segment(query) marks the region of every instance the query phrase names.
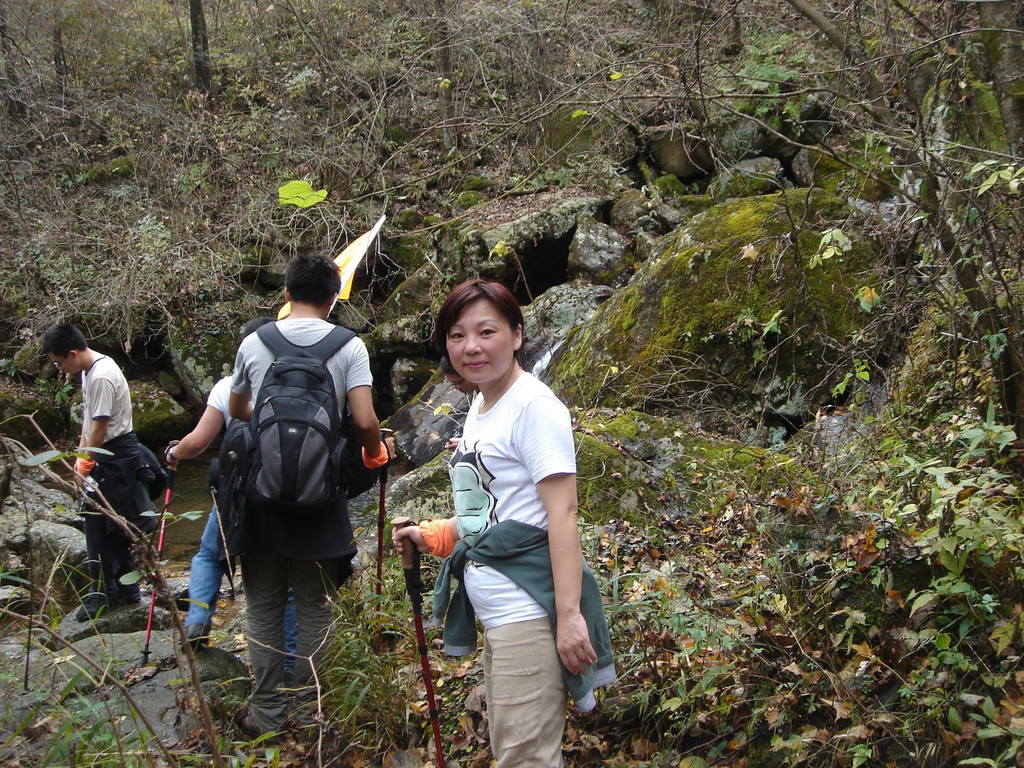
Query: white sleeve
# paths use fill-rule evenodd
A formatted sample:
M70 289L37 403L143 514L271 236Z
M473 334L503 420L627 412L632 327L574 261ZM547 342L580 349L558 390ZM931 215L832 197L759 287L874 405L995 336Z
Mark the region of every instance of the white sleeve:
M513 442L516 447L523 465L534 483L554 474L576 474L575 452L570 415L567 408L555 397L546 395L528 400L513 427Z

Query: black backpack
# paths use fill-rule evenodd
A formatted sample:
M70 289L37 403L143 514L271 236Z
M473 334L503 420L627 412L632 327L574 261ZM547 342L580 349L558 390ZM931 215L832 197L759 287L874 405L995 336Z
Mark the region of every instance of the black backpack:
M249 424L250 444L244 470L245 499L260 508L286 513L313 514L330 511L343 493L350 497L369 488L376 481L377 471L365 486L356 489L353 483L353 458L362 466L360 445L350 418L341 414L332 376L325 363L356 335L351 330L337 326L316 344L301 348L286 339L272 322L257 329L258 336L276 357L262 381Z

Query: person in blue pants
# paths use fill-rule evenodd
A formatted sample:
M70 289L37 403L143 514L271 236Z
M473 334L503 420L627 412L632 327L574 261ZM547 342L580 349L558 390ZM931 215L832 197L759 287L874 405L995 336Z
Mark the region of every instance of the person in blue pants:
M209 516L201 538L199 550L192 559L189 588L189 608L186 620L186 631L190 644L197 649L207 643L221 583L223 577L221 535L216 505L216 482L217 474L214 470L209 477L210 486L214 494L214 507ZM210 392L205 410L195 428L180 440L172 441L165 450L165 460L169 467L175 467L178 462L196 457L206 450L231 420L228 411L231 375L219 380ZM289 599L285 616L285 649L290 653L285 662L286 671L292 664L297 633L293 600ZM249 321L242 329L242 338L274 318L260 317Z

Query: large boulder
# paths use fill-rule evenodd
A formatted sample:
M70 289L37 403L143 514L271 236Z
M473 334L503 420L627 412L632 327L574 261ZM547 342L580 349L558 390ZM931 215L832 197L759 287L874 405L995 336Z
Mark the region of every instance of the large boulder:
M382 350L391 355L421 355L429 339L434 306L437 300L436 265L428 264L421 267L397 286L381 307L381 318L371 335L371 341L375 349Z
M733 166L723 170L709 187L708 192L715 200L722 200L734 197L747 197L765 194L792 186L785 177L783 166L777 159L769 157L759 157L740 161Z
M754 445L691 428L680 420L625 410L594 409L577 413L578 431L595 437L624 454L644 463L652 473L654 480L649 486L655 492L658 503L652 506L661 514L670 514L675 511L701 509L718 506L731 493L741 489L747 493L767 495L808 481L807 472L787 457Z
M568 273L572 279L581 278L597 284L614 285L630 265L627 259L627 242L625 238L608 225L604 224L589 216L581 216L574 236L569 246Z
M449 288L466 279L477 277L501 281L513 289L523 303L568 280L569 247L582 217L600 221L606 217L611 201L590 197L537 196L530 204L538 209L507 222L488 227L483 224L461 224L448 227L436 238L438 263L430 262L420 267L398 285L381 307L381 318L372 335L374 347L387 357L422 355L429 342L434 315Z
M681 125L667 125L651 129L647 137L648 146L655 163L664 173L673 175L683 182L690 181L712 172L715 166L709 143L703 138Z
M466 395L455 390L447 381L440 379L429 383L385 422L386 427L393 430L397 449L401 459L415 467L425 464L442 452L448 439L460 433L469 402Z
M55 406L53 396L47 397L30 391L26 388L16 389L8 385L0 388L0 432L3 436L17 441L29 448L39 448L44 446L45 442L37 429L41 430L52 441L58 441L64 436L65 424L63 417ZM57 394L61 394L63 385L56 379L51 379Z
M461 271L466 277L477 276L499 280L513 287L521 287L522 298L539 295L549 288L565 281L568 273L568 249L581 215L604 220L611 201L593 197L555 197L547 199L538 196L537 204L545 206L511 221L487 228L478 225L460 230L453 244L458 252Z
M525 326L523 343L518 356L520 364L524 369L543 379L548 363L564 342L569 333L591 316L598 306L612 295L612 289L603 285L592 285L577 280L551 288L524 309Z
M775 425L788 430L799 426L830 394L845 371L833 340L844 340L864 327L868 318L855 295L876 265L876 243L858 235L855 211L843 201L819 192L795 191L733 200L715 207L662 239L656 254L575 333L551 365L552 386L568 402L587 407L599 404L658 412L690 411L695 423L725 434L745 435L750 428ZM823 231L839 225L852 237L848 251L812 265Z
M893 197L899 182L889 148L880 145L864 146L863 142L856 142L850 149L829 151L812 147L804 147L794 157L791 164L792 175L798 185L809 187L821 187L826 191L842 197L851 197L870 202L877 202Z
M637 143L633 127L626 122L593 114L588 110L566 106L556 111L541 121L540 143L552 154L567 157L575 156L609 158L617 167L632 164L637 153Z
M85 566L88 558L84 533L76 527L40 518L31 524L22 557L28 564L28 569L23 575L50 598L62 605L73 605L77 602L79 593L90 583Z
M577 491L581 518L590 524L603 525L614 519L643 525L654 519L689 515L694 510L716 506L740 489L747 493L767 495L808 482L802 470L784 456L735 440L700 432L672 419L634 412L603 409L573 412L574 436L577 447ZM424 519L450 516L453 512L446 451L395 481L390 487L389 514Z

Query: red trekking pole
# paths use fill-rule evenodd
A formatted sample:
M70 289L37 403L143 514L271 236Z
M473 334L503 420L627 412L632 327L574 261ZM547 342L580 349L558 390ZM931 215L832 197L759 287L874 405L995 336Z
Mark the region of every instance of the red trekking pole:
M174 468L168 468L167 473L167 484L164 503L160 516L160 526L156 556L158 569L162 558L167 514L172 496L175 473ZM155 575L151 593L151 600L148 615L146 634L144 648L142 652L142 665L147 664L150 653L150 644L157 590L157 585Z
M423 587L420 574L420 553L411 540L406 540L402 555L402 563L407 591L412 603L418 648L428 704L428 709L433 732L437 756L438 768L445 768L438 717L427 653L427 648L422 618L422 593ZM409 517L398 517L391 522L395 529L415 525Z

